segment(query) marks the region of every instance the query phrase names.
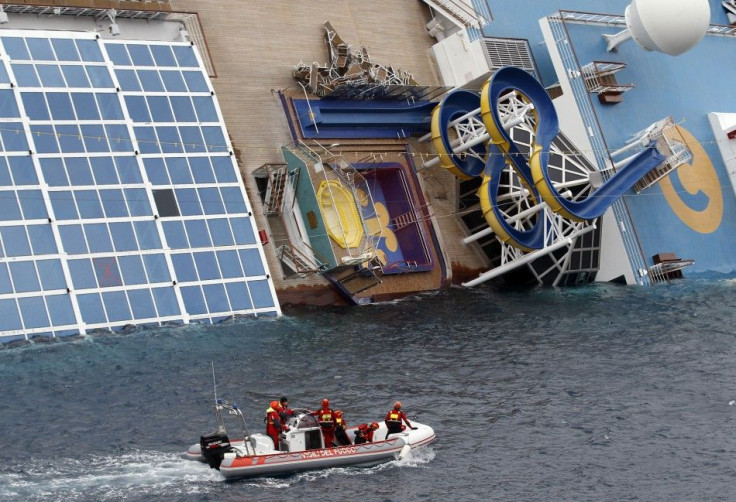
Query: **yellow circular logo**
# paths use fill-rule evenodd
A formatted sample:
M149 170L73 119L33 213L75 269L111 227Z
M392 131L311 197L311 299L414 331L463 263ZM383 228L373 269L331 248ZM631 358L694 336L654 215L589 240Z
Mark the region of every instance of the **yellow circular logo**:
M705 234L714 232L720 226L723 215L723 200L722 189L718 179L716 171L707 153L695 137L683 127L676 126L681 139L691 150L693 157L691 164L682 165L659 182L663 195L674 212L688 227L697 232ZM690 195L702 197L707 203L702 209L689 206L682 198L683 193L678 193L672 181L672 176L676 176L685 192Z

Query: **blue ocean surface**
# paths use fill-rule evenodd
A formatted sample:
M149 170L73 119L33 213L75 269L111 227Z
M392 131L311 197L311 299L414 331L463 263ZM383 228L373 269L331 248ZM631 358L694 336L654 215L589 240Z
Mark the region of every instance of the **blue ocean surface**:
M596 285L578 288L501 291L488 287L424 295L396 302L355 308L291 309L280 319L247 319L219 325L135 330L129 333L91 335L72 341L0 348L0 500L266 501L291 500L433 501L438 500L736 500L736 328L736 282L690 280L651 287ZM409 419L432 425L438 438L433 445L415 450L407 458L368 468L337 468L282 477L225 482L216 470L181 457L184 450L214 428L212 366L214 360L218 395L235 401L244 409L251 431L263 432L263 414L270 400L287 394L293 407L317 408L323 396L344 412L349 425L382 418L396 399L402 400Z

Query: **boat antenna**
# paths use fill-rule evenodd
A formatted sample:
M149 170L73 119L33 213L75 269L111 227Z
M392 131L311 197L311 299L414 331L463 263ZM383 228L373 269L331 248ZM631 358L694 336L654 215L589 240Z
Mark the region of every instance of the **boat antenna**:
M215 373L214 361L211 361L212 372L213 380L214 393L215 403L217 404L218 401L217 396L217 387Z

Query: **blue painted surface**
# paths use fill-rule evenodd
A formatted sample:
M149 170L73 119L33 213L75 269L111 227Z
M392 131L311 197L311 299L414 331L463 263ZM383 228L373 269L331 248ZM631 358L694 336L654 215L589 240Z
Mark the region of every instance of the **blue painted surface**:
M294 106L303 136L310 139L329 138L401 138L413 135L422 135L429 132L432 110L437 104L425 101L409 104L405 100L389 101L361 100L341 100L324 99L320 100L293 100Z
M616 52L607 52L602 33L616 33L620 29L567 23L571 44L581 66L593 60L625 62L627 67L616 74L617 82L636 84L635 89L625 93L623 102L615 105L601 105L591 94L591 102L604 136L607 147L611 150L621 147L632 134L667 116L671 116L700 142L713 163L723 198L723 219L713 232L703 233L694 230L679 218L664 196L659 183L636 196L631 191L625 197L644 256L649 260L654 253L670 251L683 258L695 258L696 264L685 272L693 274L731 273L736 270L736 256L732 251L736 245L736 199L707 118L709 112L736 113L736 102L733 98L733 84L736 80L736 66L733 62L736 39L717 36L706 36L694 49L677 57L645 51L632 41L622 44ZM523 2L488 2L495 20L483 30L486 36L528 38L545 86L557 81L538 23L539 19L561 10L572 10L622 15L630 1L626 0L527 0ZM685 191L676 171L670 178L681 201L693 211L701 211L711 202L703 191L691 195ZM712 24L727 24L727 18L718 0L710 0Z

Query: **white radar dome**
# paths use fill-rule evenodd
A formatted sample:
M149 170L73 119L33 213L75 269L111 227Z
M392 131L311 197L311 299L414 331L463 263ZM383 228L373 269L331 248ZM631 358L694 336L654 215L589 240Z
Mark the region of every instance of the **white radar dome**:
M710 23L710 9L708 0L633 0L630 5L626 8L625 15L626 22L631 35L638 44L645 49L664 53L674 56L680 55L695 46L705 35Z

